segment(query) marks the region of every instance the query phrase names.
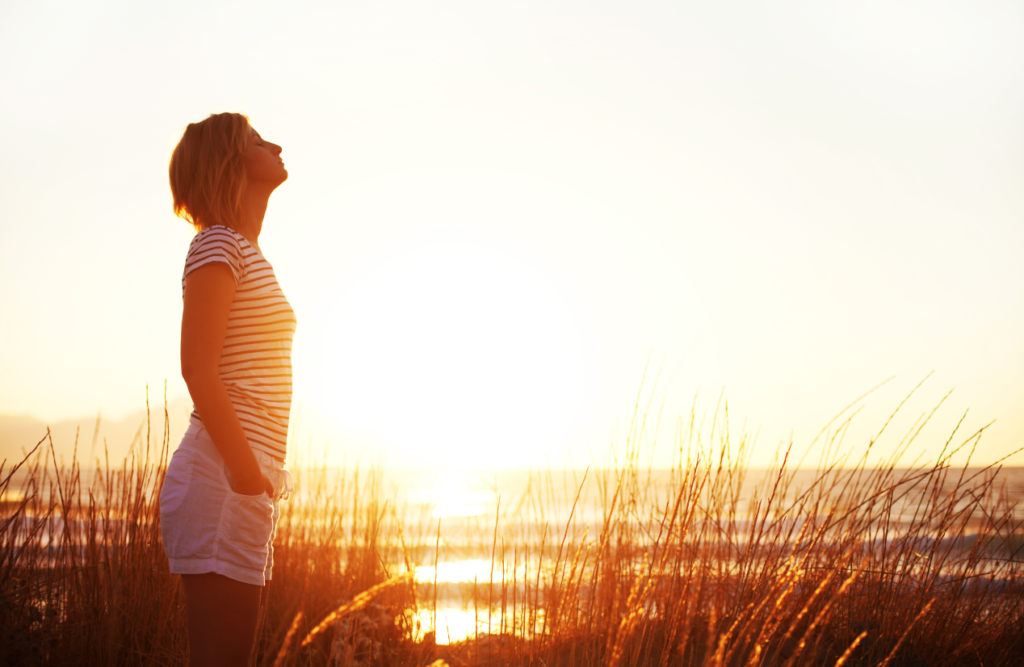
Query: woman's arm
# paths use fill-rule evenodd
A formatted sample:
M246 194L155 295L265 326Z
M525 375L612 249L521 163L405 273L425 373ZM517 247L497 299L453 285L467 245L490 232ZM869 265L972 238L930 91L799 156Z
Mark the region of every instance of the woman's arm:
M273 496L273 486L261 470L242 428L219 373L219 362L226 332L228 316L236 285L228 265L218 262L199 267L187 275L185 288L181 338L181 362L182 374L203 424L231 472L234 492L250 495L258 495L264 491Z

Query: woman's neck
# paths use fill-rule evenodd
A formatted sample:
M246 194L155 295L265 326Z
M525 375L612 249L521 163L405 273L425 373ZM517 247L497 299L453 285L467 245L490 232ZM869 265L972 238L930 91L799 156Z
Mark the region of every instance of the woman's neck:
M242 209L240 218L236 224L236 231L244 237L257 251L261 252L258 242L269 199L270 192L265 193L248 189L242 197Z

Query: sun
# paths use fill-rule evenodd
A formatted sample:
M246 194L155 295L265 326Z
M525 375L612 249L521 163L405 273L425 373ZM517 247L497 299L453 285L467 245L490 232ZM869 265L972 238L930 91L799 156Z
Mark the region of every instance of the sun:
M553 274L524 256L495 245L452 241L428 243L396 252L372 264L341 291L322 294L319 305L330 313L325 327L310 340L302 372L311 379L309 403L344 428L370 433L387 443L389 465L469 468L522 467L542 463L550 450L562 451L573 416L579 411L585 381L579 327L572 313L571 298Z

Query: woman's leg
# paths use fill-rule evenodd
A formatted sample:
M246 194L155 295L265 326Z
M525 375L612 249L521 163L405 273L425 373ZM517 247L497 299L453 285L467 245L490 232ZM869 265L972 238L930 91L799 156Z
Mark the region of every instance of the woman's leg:
M242 583L215 573L182 576L186 596L189 642L189 667L248 667L252 657L263 586Z

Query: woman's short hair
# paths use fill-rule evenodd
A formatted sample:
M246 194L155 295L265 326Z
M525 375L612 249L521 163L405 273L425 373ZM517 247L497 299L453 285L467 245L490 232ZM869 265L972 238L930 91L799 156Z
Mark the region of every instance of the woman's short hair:
M191 223L198 231L213 225L235 226L241 215L242 196L246 185L246 175L244 157L249 136L249 120L246 115L235 113L214 114L199 122L188 125L172 154L169 165L169 177L175 214Z

